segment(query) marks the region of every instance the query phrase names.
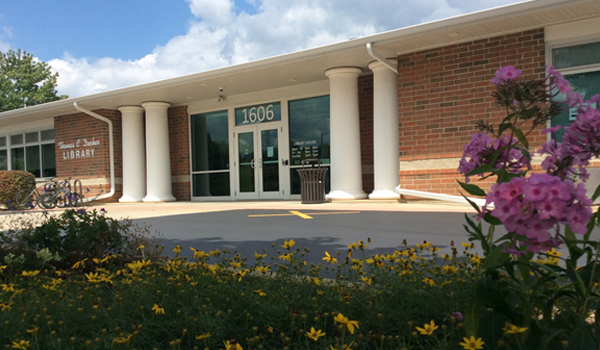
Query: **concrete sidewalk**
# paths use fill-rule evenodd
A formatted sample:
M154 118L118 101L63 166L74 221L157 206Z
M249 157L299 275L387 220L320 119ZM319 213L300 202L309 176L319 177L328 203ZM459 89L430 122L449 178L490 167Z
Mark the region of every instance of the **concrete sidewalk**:
M427 212L450 213L474 213L475 211L470 205L438 201L410 201L406 203L401 203L394 201L354 200L356 201L345 201L317 204L303 204L299 201L258 201L202 202L176 202L154 203L114 203L94 204L91 208L99 210L103 207L109 216L119 219L124 218L138 219L171 216L176 215L236 210L294 210L301 211L305 210L316 211L369 211L392 212Z

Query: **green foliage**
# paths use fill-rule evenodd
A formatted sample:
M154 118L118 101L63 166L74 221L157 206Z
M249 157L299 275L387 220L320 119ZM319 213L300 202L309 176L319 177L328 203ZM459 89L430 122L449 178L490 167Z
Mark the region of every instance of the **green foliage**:
M23 255L24 259L13 261L11 268L32 269L39 269L43 266L49 266L56 269L68 269L78 261L100 259L109 254L114 254L118 259L121 265L141 257L140 253L136 248L141 244L147 246L146 255L152 257L158 256L156 245L149 242L147 229L133 226L130 221L120 222L94 210L77 209L64 210L60 215L51 215L45 212L41 223L33 223L27 220L20 221L8 230L0 233L0 263L10 261Z
M0 204L9 207L12 205L16 206L15 201L16 195L19 190L27 188L33 188L35 181L35 176L29 172L21 171L0 171Z
M32 54L20 50L16 51L10 50L6 53L0 52L0 112L31 106L67 98L69 96L63 95L57 95L56 87L57 83L58 73L52 73L51 68L47 63L35 60Z
M438 256L433 248L422 245L417 249L406 246L391 254L365 256L365 251L354 248L350 259L345 260L341 254L331 254L341 258L337 263L308 264L310 250L288 246L280 253L274 246L271 256L260 254L247 258L233 251L194 252L194 258L180 257L181 247L175 248L176 256L170 259L138 261L121 266L115 258L104 259L64 271L23 271L0 267L0 346L29 341L29 349L141 349L198 348L225 349L224 342L235 340L244 349L351 349L389 350L406 349L434 349L460 350L465 331L459 313L473 296L474 286L472 279L478 270L478 259L471 260L470 248L461 256L454 250L452 256ZM352 331L335 319L340 314L357 323ZM429 334L419 333L418 327L435 322L435 329ZM315 340L306 335L313 327L325 335ZM448 270L438 264L438 258L446 259Z

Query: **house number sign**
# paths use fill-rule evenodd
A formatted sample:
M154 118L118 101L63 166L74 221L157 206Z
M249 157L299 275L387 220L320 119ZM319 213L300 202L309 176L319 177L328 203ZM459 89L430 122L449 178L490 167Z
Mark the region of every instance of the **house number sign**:
M280 102L274 102L265 104L236 108L235 110L236 126L255 124L281 120L281 107Z

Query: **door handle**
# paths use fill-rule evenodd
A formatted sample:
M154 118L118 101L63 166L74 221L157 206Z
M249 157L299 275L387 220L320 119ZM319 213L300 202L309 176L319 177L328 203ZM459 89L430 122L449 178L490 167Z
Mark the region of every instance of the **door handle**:
M255 169L255 159L252 159L250 163L252 169Z

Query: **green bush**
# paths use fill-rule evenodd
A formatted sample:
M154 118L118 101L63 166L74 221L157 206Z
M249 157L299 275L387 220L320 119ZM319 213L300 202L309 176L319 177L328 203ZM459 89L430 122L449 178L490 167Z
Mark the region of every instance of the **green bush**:
M35 176L29 172L21 171L0 171L0 204L10 208L12 202L14 202L18 191L25 188L33 188L35 181Z
M159 255L154 242L149 241L147 228L135 226L129 221L119 221L104 215L103 209L99 212L95 210L77 209L68 209L56 216L45 212L41 222L35 222L35 216L22 216L11 225L9 229L0 233L0 261L7 263L13 269L40 269L49 265L57 269L67 269L77 262L83 260L91 263L93 259L101 259L110 254L117 257L117 263L122 265L142 257L140 251L136 249L141 245L146 246L146 255L155 258Z

